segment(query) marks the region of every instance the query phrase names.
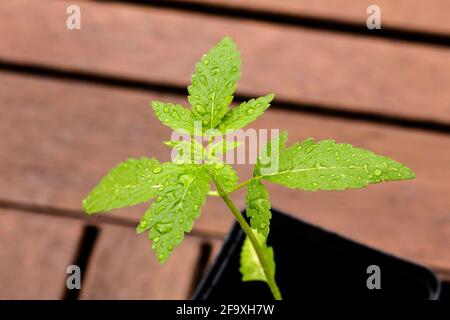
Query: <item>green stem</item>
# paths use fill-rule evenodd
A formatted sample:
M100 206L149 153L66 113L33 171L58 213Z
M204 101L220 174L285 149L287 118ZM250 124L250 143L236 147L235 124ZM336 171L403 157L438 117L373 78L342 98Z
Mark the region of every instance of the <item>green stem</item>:
M253 248L254 248L262 267L267 280L267 282L273 295L276 300L282 300L281 292L280 291L275 280L274 276L271 274L268 262L258 241L255 236L252 229L227 194L216 180L212 177L217 189L219 194L229 208L247 236L252 244Z
M230 194L246 186L251 183L251 182L255 180L260 179L260 177L254 177L252 178L247 180L237 185L229 192Z

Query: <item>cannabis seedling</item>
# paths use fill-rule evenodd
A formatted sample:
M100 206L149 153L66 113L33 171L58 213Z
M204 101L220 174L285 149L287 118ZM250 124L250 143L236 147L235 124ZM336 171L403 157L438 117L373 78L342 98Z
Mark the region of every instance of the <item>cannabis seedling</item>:
M310 138L286 148L287 135L284 131L276 138L270 141L258 157L252 178L239 184L237 174L231 166L220 160L218 156L236 148L239 144L226 141L212 143L215 137L228 134L244 127L263 114L275 96L272 94L245 102L234 108L229 109L240 74L240 54L231 38L225 37L197 62L191 84L188 88L191 109L176 104L153 101L152 108L161 122L175 131L190 135L191 141L168 141L164 143L178 152L171 162L161 163L153 158L128 159L110 171L83 201L84 210L90 214L138 204L156 198L146 211L137 228L138 234L146 231L160 262L166 262L175 246L181 243L186 232L190 232L208 195L221 197L229 208L247 236L242 247L240 266L243 281L266 281L275 299L283 298L275 280L275 263L273 249L266 244L271 219L270 204L267 189L263 180L306 191L329 190L341 190L349 188L362 188L372 183L415 178L415 174L407 167L389 158L346 144L338 144L331 140L316 142ZM229 195L242 188L247 188L246 214L249 219L250 225L231 200ZM205 137L209 144L207 149L193 137ZM216 191L210 191L211 182L215 185Z

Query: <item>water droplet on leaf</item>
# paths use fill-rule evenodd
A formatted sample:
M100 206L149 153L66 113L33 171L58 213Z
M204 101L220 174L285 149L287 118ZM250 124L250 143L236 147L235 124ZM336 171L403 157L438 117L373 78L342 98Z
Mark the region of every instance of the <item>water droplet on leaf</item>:
M207 78L203 75L202 74L199 78L200 82L204 85L208 84L207 83Z
M157 174L161 172L162 170L162 168L160 167L156 167L151 171L156 174Z
M165 234L169 232L173 229L173 224L172 222L164 223L161 222L161 223L156 224L155 227L158 232L162 234Z
M143 229L146 229L148 225L147 221L141 221L139 227Z
M196 111L201 114L205 113L206 111L204 107L200 105L196 105Z
M166 207L163 205L162 205L156 209L155 212L157 214L161 213L164 209L165 210Z

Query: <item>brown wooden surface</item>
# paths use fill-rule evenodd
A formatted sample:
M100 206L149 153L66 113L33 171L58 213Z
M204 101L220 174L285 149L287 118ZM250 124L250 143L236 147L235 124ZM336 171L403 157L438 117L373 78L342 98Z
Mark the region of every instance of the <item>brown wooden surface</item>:
M369 0L342 0L324 1L302 0L200 0L188 0L188 2L213 5L219 8L223 7L227 8L260 10L269 13L281 13L294 16L307 17L350 22L365 26L368 15L366 12L368 6L374 4L379 6L381 11L382 24L382 28L389 28L393 27L414 30L442 33L450 33L450 21L446 15L450 10L450 2L446 0L430 0L426 1L416 0L377 0L376 2ZM172 0L170 1L186 2L186 0Z
M0 209L0 299L60 299L63 295L67 277L66 268L73 263L78 245L78 240L82 231L82 226L79 222L61 218L54 218L12 210Z
M199 257L199 240L192 237L186 237L182 244L175 251L166 264L160 265L151 249L150 243L145 236L138 236L132 228L116 226L107 226L102 228L97 244L90 261L91 266L81 291L81 299L186 299L190 297L192 282L192 275Z
M204 243L213 245L207 267L216 255L233 219L220 199L210 197L193 231L164 267L157 264L146 236L135 234L134 227L148 204L87 218L81 211L81 200L108 170L128 157L154 156L163 161L169 160L170 150L160 142L170 138L170 130L159 123L148 104L153 99L187 104L184 96L157 92L162 84L175 91L186 85L198 58L224 35L232 35L239 45L244 63L238 93L242 96L276 92L277 97L272 108L252 128L276 128L289 131L289 143L309 137L347 142L393 158L410 166L418 174L415 180L371 186L363 190L307 193L271 185L270 192L273 207L353 239L431 267L444 279L450 280L450 258L449 171L444 166L450 162L450 137L444 129L436 132L384 124L369 114L450 125L450 51L445 47L276 24L197 13L192 10L175 10L111 2L81 1L82 30L70 31L65 28L67 6L74 2L63 0L10 0L0 2L0 161L0 298L62 298L65 292L66 267L74 261L86 221L98 228L99 234L88 260L80 294L82 299L188 298L199 276L203 274ZM367 1L341 0L329 2L286 0L282 1L188 0L215 6L257 10L354 23L365 22ZM383 25L414 31L449 33L450 23L446 16L449 1L380 0ZM351 120L351 114L334 117L324 113L309 114L302 111L310 104L333 110L366 114L370 122ZM77 71L124 81L114 86L77 80ZM22 65L56 69L66 76L65 80L27 68L20 74L6 71ZM242 180L251 176L251 166L237 165ZM146 90L126 86L128 80L148 83ZM244 208L244 191L232 195L237 205ZM292 103L289 110L278 108L277 101Z
M159 142L169 138L170 131L159 123L148 106L150 99L177 101L180 99L155 93L124 90L74 83L62 83L57 81L2 74L0 93L7 105L2 107L16 110L1 118L0 135L10 137L0 142L1 150L9 150L0 156L0 168L8 168L1 173L4 181L0 186L2 197L13 201L80 210L80 201L108 170L127 157L154 156L167 161L171 152ZM450 163L450 154L444 151L450 149L450 136L365 123L331 119L273 109L255 123L255 128L270 128L276 126L289 132L289 142L297 141L310 136L320 139L333 137L336 141L345 141L391 157L410 166L417 174L417 180L374 185L362 190L308 193L273 186L271 195L273 206L358 240L433 266L450 267L448 244L450 240L448 213L448 196L450 188L444 181L450 179L450 173L438 164ZM211 198L204 210L205 214L196 222L196 229L204 233L225 235L233 219L219 198ZM117 211L113 214L138 221L146 205ZM251 166L236 165L243 179L250 176ZM240 208L244 206L244 193L240 192L235 198ZM102 216L91 218L101 222ZM16 157L24 153L26 157Z
M33 63L144 80L152 82L184 86L188 83L197 59L224 35L234 36L241 50L244 63L238 91L245 94L258 95L276 92L278 99L304 104L317 104L326 107L450 123L450 52L444 48L331 33L244 20L235 20L192 13L115 3L82 2L81 7L83 14L81 31L70 31L65 28L66 8L71 1L54 1L15 0L0 3L0 33L4 34L5 40L0 42L0 58L21 63ZM26 5L27 10L19 10Z

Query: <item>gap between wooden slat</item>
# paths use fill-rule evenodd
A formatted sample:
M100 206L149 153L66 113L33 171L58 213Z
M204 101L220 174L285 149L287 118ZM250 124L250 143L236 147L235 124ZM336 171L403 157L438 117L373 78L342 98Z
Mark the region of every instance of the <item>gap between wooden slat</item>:
M97 226L89 225L85 225L83 231L82 235L79 243L77 252L74 258L72 265L78 266L85 275L88 271L89 265L89 261L92 255L93 250L99 235L100 230ZM80 294L80 290L74 289L70 290L64 282L63 299L66 300L77 300Z
M189 291L189 298L193 295L198 285L203 277L206 270L207 270L208 264L210 260L212 252L212 245L209 241L205 241L200 244L200 251L196 266L195 266L192 277L191 287Z
M364 24L336 19L328 19L298 14L291 14L258 9L254 8L243 8L219 5L211 3L202 3L195 1L139 0L89 0L87 1L106 2L118 2L177 10L204 13L210 15L235 19L261 21L267 23L292 26L337 33L342 33L363 36L367 36L392 40L416 43L421 43L429 45L450 47L450 35L417 30L406 29L392 26L383 27L379 30L369 30Z
M78 70L59 68L42 65L22 63L0 59L0 71L31 76L94 84L133 90L138 91L149 91L173 94L183 97L187 95L187 88L167 83L158 83L134 78L120 77L112 75L98 73L94 73ZM450 134L450 124L428 120L421 120L395 116L386 114L361 111L354 111L342 109L336 106L330 106L306 103L301 104L278 98L273 107L278 109L287 110L300 113L316 115L331 118L369 122L406 128L410 128L446 134ZM249 94L235 94L234 102L241 102L250 100L254 96Z
M41 206L33 204L28 204L5 200L0 200L0 209L6 209L19 211L34 214L42 214L50 216L62 217L85 221L86 222L94 226L100 226L104 224L114 225L132 228L136 228L138 222L131 219L127 219L115 216L108 216L107 213L94 216L87 216L84 212L76 210L58 208L46 206ZM225 236L218 233L206 232L194 230L185 235L205 239L211 239L222 240Z
M61 1L41 0L50 5L37 5L34 0L19 0L2 6L5 15L0 27L7 35L12 30L17 30L18 35L10 38L1 48L1 56L8 60L63 68L139 79L157 83L169 83L184 87L188 82L195 61L225 34L235 38L246 62L239 92L260 96L275 90L278 97L300 104L306 103L336 106L340 109L389 114L393 116L449 123L450 117L447 113L448 97L446 87L450 80L445 71L449 68L447 51L437 47L400 43L371 38L304 29L249 20L238 20L192 12L114 3L83 2L83 30L68 32L58 21L64 21L67 17L65 10L71 1ZM14 13L25 5L29 8L20 19ZM33 24L22 24L23 19L31 20ZM37 43L36 32L42 35ZM178 53L183 51L182 60Z

